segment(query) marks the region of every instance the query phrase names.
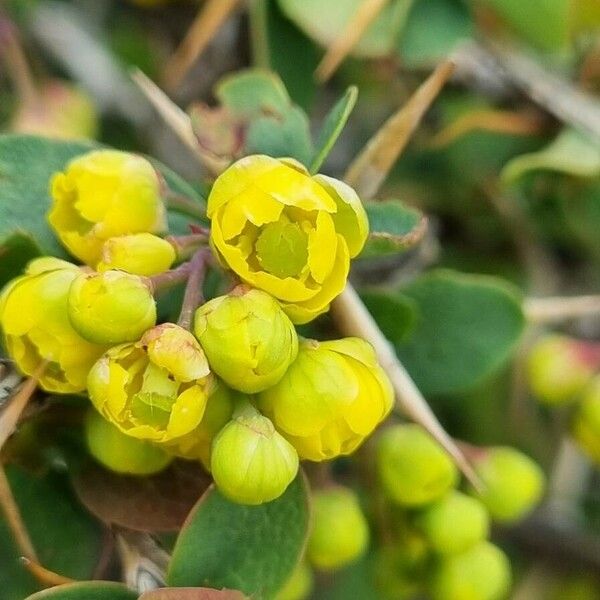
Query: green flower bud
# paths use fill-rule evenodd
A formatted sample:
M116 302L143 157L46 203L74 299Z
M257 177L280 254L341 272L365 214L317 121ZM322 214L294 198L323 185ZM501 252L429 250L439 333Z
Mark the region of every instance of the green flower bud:
M241 408L236 411L232 420L222 429L213 442L211 461L211 470L217 488L232 501L244 504L256 505L271 501L282 495L297 474L299 463L298 456L295 450L275 429L271 421L263 416L245 400Z
M101 259L96 268L99 272L115 269L142 276L150 276L161 273L171 268L177 257L175 249L168 241L150 233L139 233L117 237L113 237L103 243L101 253Z
M555 405L573 401L580 395L600 364L600 355L597 346L559 335L549 335L536 343L529 354L527 366L529 386L538 400L547 404Z
M431 595L434 600L500 600L506 597L511 585L511 573L510 564L506 556L499 548L488 542L481 542L465 552L444 558L433 570L431 585Z
M395 502L409 506L420 506L431 502L443 496L455 485L458 475L452 460L433 438L418 425L410 424L404 424L391 427L383 431L378 441L377 452L377 467L382 487L388 496Z
M366 549L369 539L369 531L366 519L362 511L356 494L350 489L340 486L336 486L313 492L313 527L308 539L307 556L310 562L316 567L323 570L330 570L339 568L357 559Z
M477 473L485 487L479 494L473 493L484 503L493 519L502 522L513 522L521 519L537 505L543 495L545 484L545 477L539 466L527 456L513 448L507 447L495 447L486 449L480 453L475 455L473 463Z
M421 536L411 535L392 545L386 545L379 548L374 556L373 575L377 588L382 594L383 598L396 599L412 598L422 592L428 550L426 544Z
M149 443L129 436L123 433L117 428L107 421L94 410L89 410L85 420L85 436L89 450L93 457L106 467L118 473L137 475L149 475L161 471L172 461L172 457L156 446Z
M212 369L232 388L247 393L256 393L272 386L280 380L298 354L298 339L293 324L275 299L265 292L239 285L230 295L218 297L206 303L196 311L194 333L201 343Z
M489 517L487 511L481 502L457 491L451 492L422 510L415 520L415 525L423 534L433 550L441 554L454 554L463 552L471 547L487 538L489 531Z
M313 588L313 575L309 566L304 562L300 562L297 566L284 586L276 595L275 600L303 600L309 596Z
M73 328L88 341L100 344L115 344L139 340L144 332L156 324L156 305L151 292L143 278L120 271L107 271L103 273L82 273L71 284L68 300L68 315Z
M597 376L593 381L576 410L571 425L571 432L574 439L580 448L595 462L600 464L600 376Z

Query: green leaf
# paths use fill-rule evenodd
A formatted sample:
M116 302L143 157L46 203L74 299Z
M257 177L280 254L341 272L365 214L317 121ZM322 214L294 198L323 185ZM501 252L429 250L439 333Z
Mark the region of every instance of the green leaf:
M8 281L21 273L28 262L40 254L40 249L30 235L26 233L16 232L5 239L0 246L0 288L2 288Z
M600 175L600 145L593 140L572 129L565 129L557 136L553 142L541 151L525 154L514 158L506 164L502 171L501 176L504 181L508 183L514 182L530 172L542 170L557 172L578 177L595 177Z
M399 200L389 200L387 201L371 201L365 202L365 208L369 219L370 233L365 247L360 256L362 258L378 257L402 252L413 246L421 240L426 231L427 223L426 217L418 210L407 206Z
M286 89L279 77L275 74L269 71L258 68L237 72L220 80L215 89L215 94L220 102L235 114L243 116L253 116L259 113L270 112L283 113L289 108L291 101Z
M364 304L393 344L399 344L407 340L413 333L419 318L419 309L416 302L406 296L375 291L367 291L360 294Z
M327 46L341 33L348 22L356 12L363 0L338 0L326 2L319 0L279 0L279 5L286 16L310 37L322 45ZM389 54L396 45L396 39L406 19L407 14L412 4L412 0L392 0L384 8L379 15L368 28L352 52L353 56L372 57L379 57Z
M284 585L299 560L304 547L308 530L309 508L306 483L301 473L281 497L269 503L256 506L250 506L233 503L221 495L214 487L206 492L190 515L180 534L174 549L167 576L168 584L176 587L195 586L238 589L247 594L263 599L273 598L277 591Z
M276 157L292 157L304 164L308 164L312 151L312 143L310 137L309 124L305 113L297 107L289 107L282 115L270 116L260 116L252 121L247 132L246 149L246 154L264 154Z
M399 339L398 327L391 318L382 319L380 315L374 314L384 333L394 344L399 357L423 394L448 394L468 391L504 365L515 349L525 325L520 296L518 292L501 279L478 275L467 275L445 270L437 270L422 276L401 291L400 296L410 298L418 308L417 321L412 334L406 341Z
M114 582L102 582L90 581L63 585L47 589L29 596L26 600L136 600L139 595L122 584Z
M329 112L324 121L316 143L316 149L310 164L310 169L311 173L317 173L336 142L344 127L356 103L358 94L358 90L356 86L350 86L342 97Z
M90 579L100 555L101 543L101 529L98 523L77 503L65 478L56 474L49 474L43 477L36 477L15 466L8 466L6 470L13 493L42 565L60 574L76 579ZM39 587L19 562L19 553L13 544L10 532L5 522L0 520L0 587L2 600L21 600Z
M454 48L461 42L472 37L475 28L467 7L462 3L455 0L422 0L417 2L411 10L405 28L400 36L398 49L403 65L409 68L430 68L451 54Z

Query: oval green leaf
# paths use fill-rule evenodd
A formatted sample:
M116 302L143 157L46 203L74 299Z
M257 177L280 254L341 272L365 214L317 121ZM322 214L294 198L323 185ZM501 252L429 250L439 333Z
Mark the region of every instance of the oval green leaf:
M47 589L29 596L26 600L136 600L139 595L122 584L114 582L95 582L89 581L63 585Z

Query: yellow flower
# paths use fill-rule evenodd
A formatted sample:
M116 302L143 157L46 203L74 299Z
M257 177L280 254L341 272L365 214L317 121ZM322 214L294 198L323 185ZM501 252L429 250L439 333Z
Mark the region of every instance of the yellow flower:
M206 353L212 370L234 389L247 393L255 393L263 390L279 381L297 354L298 348L297 334L290 320L271 296L259 290L238 286L231 294L213 299L200 307L195 314L194 332Z
M40 386L47 391L62 393L73 393L84 391L88 371L105 349L82 338L71 325L67 312L68 294L72 281L80 274L80 269L71 263L50 257L41 257L30 262L25 274L9 283L0 295L0 326L3 331L6 350L22 372L32 376L43 363L47 364L40 378Z
M240 398L241 409L237 409L232 419L219 433L213 443L211 461L211 471L217 488L232 501L245 504L256 505L271 501L281 496L296 476L299 465L298 454L289 442L276 431L271 421L259 413L244 397Z
M366 341L356 338L347 338L340 340L318 343L314 341L305 341L300 344L298 356L279 383L258 395L259 408L271 418L277 428L296 449L301 458L318 461L353 452L386 416L391 409L393 401L393 390L387 377L377 362L373 349Z
M191 333L174 324L166 323L148 330L138 342L122 344L109 349L96 363L90 371L88 379L88 389L91 401L100 413L123 432L136 438L159 442L166 442L185 435L197 427L203 417L211 384L208 365L204 353Z
M161 273L171 268L176 259L176 253L174 247L167 241L155 235L148 233L139 233L130 235L115 237L104 242L101 253L101 259L96 267L98 271L102 272L107 270L116 269L137 275L150 276Z
M71 284L68 301L68 315L73 326L80 335L91 342L108 345L134 341L140 338L142 334L156 324L156 304L146 281L141 277L116 270L112 270L101 273L80 273Z
M143 157L128 153L110 150L96 150L88 153L70 162L65 171L57 173L52 177L50 188L53 204L48 216L49 222L62 242L71 253L85 263L95 266L101 258L102 247L105 241L112 237L141 232L160 232L166 228L166 212L161 197L161 181L153 166Z
M211 221L211 242L224 264L234 271L242 280L269 293L280 301L285 311L294 323L305 323L327 310L330 303L344 288L349 270L349 260L361 251L368 233L368 220L362 204L354 191L342 182L323 175L310 176L303 166L291 159L276 159L261 155L252 155L237 161L216 179L208 200L207 214Z
M216 436L231 419L233 412L233 399L234 395L224 384L213 378L211 383L206 386L207 404L201 421L194 429L185 435L170 442L162 444L166 451L177 456L191 460L200 460L206 469L210 472L211 445Z

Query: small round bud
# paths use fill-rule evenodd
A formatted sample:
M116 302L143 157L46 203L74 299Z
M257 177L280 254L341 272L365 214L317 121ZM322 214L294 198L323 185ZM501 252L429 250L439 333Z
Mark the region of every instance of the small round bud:
M143 157L134 154L112 150L94 150L72 160L64 172L55 173L51 181L50 190L53 202L48 218L51 226L70 253L89 265L96 265L101 258L102 247L105 241L113 237L143 232L157 233L166 229L166 210L161 197L161 179L151 163Z
M245 400L242 410L238 410L231 421L222 429L213 442L211 460L211 471L217 488L232 501L244 504L256 505L271 501L281 496L296 476L299 464L298 456L295 450L275 429L271 421L263 416Z
M387 428L380 436L377 447L377 467L382 487L392 501L409 506L420 506L431 502L443 496L456 484L458 474L452 460L433 438L418 425L410 424L402 424Z
M513 522L521 519L535 507L543 495L545 484L545 477L540 467L531 459L524 454L510 447L491 447L484 450L474 456L473 465L483 484L483 490L478 493L472 492L487 508L493 519L502 522Z
M595 345L560 335L549 335L538 341L533 347L529 355L527 363L528 380L531 390L538 400L546 404L555 405L569 402L575 400L580 395L600 364L600 349Z
M271 418L277 428L296 449L301 458L318 461L352 453L387 415L393 405L393 391L389 380L377 361L373 348L363 340L355 337L325 342L320 342L305 340L301 342L297 358L290 366L283 377L278 383L259 394L258 399L260 409Z
M457 491L451 491L445 496L423 509L417 516L415 520L415 525L423 534L433 550L441 554L454 554L462 552L487 538L489 531L489 517L487 511L481 502Z
M71 323L81 336L94 343L109 345L134 341L140 338L143 333L156 324L156 304L149 288L141 277L123 272L110 270L103 273L81 273L71 284L68 301L68 312Z
M109 469L119 473L135 475L149 475L161 471L172 461L172 457L161 449L147 442L126 435L107 421L94 410L90 410L86 416L85 425L85 435L89 451L96 460Z
M125 433L134 437L162 443L182 437L196 428L203 418L209 394L214 384L202 349L191 333L175 324L165 323L148 330L138 342L122 344L111 348L94 364L88 375L88 392L92 402L101 415Z
M313 525L309 536L307 550L307 557L314 566L322 570L331 570L339 568L355 560L366 550L369 540L369 531L367 522L355 493L350 489L340 486L314 491L312 500L313 514Z
M432 574L431 593L433 600L501 600L505 598L511 586L511 573L510 564L506 556L499 548L488 542L482 542L463 553L452 555L441 560L435 567Z
M600 464L600 376L596 376L585 393L582 400L577 407L571 423L571 433L573 438L579 447L595 462Z
M195 313L194 333L201 343L212 369L232 388L247 393L257 393L277 383L297 356L298 346L297 334L290 320L273 297L262 291L239 286L230 295L218 297L201 306Z
M275 595L275 600L304 600L309 596L313 588L313 575L309 566L304 562L300 562L294 570L292 574L281 590Z
M177 257L174 247L167 241L150 233L138 233L129 235L110 238L103 244L101 252L101 259L96 268L101 272L113 269L148 277L161 273L171 268Z
M423 584L426 575L425 570L429 556L428 548L422 537L412 534L393 544L384 545L378 548L374 556L373 576L378 589L382 594L384 598L393 598L404 599L413 598L423 591Z

